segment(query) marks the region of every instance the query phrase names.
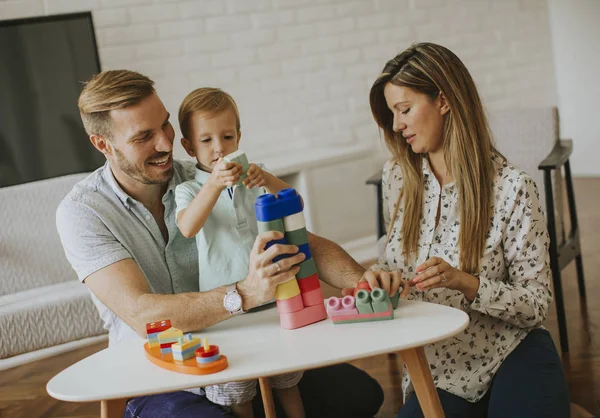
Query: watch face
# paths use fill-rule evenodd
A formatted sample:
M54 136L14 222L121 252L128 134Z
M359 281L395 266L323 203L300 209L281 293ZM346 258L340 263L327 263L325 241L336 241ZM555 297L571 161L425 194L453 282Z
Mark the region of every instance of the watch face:
M224 305L226 309L230 312L234 312L240 310L242 306L242 298L236 291L225 296L224 301Z

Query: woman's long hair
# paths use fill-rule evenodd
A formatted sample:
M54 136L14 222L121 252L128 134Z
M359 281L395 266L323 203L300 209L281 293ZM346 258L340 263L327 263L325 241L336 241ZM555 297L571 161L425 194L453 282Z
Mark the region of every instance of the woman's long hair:
M402 250L405 257L418 246L424 191L422 164L424 155L413 152L409 144L403 140L401 134L393 131L393 114L387 106L384 95L384 89L387 83L411 88L426 95L433 101L440 93L444 95L450 110L444 117L443 128L443 153L448 170L455 182L459 198L460 229L459 240L461 270L473 274L478 272L488 231L491 225L494 169L491 156L496 153L485 113L474 82L467 69L457 56L445 47L430 43L417 43L387 62L381 74L374 83L370 92L370 104L374 119L383 131L386 144L402 171L403 184L393 218L397 215L400 204L404 204L404 219L402 227ZM395 218L390 225L391 232Z

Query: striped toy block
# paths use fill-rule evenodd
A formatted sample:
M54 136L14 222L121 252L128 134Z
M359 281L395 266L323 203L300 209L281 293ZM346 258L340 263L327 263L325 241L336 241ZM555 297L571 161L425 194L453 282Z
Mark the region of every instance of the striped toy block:
M186 337L180 337L177 343L174 343L171 347L173 358L174 360L183 361L187 359L191 358L195 356L195 352L201 345L201 341L199 338L195 338L190 334L186 334Z
M277 300L276 302L278 311L281 313L290 313L302 310L305 306L303 302L303 296L300 294L296 295L296 296L286 299Z
M300 289L298 283L296 279L293 279L281 284L276 287L275 298L278 300L282 300L289 299L298 295L300 295Z

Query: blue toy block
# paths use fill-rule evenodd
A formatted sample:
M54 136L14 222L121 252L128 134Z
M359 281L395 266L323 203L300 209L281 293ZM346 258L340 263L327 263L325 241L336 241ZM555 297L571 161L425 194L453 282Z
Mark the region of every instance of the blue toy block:
M299 252L305 254L305 260L312 258L312 256L309 245L310 244L307 243L303 244L297 245L299 249Z
M258 222L267 222L271 221L298 213L303 211L302 201L295 189L289 188L279 192L277 197L271 194L265 194L258 197L255 206L255 210Z

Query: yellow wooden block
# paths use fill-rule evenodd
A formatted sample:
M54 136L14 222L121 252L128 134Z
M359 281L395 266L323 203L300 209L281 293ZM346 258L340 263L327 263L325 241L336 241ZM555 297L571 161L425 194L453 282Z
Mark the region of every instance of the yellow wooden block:
M183 337L183 332L179 329L172 327L160 333L158 336L159 343L162 344L173 342L177 342L179 337Z
M275 296L277 300L283 300L291 298L300 294L300 289L298 283L296 279L291 280L277 286Z

